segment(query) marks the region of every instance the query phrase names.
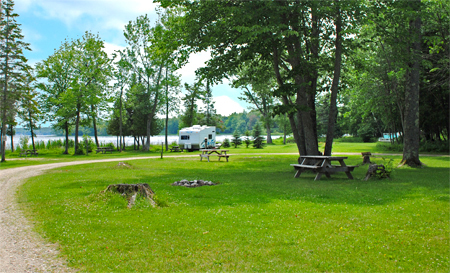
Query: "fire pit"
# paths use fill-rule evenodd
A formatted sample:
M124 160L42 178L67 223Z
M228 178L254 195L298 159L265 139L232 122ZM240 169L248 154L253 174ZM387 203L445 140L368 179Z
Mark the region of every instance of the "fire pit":
M198 180L191 180L193 181L185 180L181 180L173 183L172 186L178 186L191 187L210 186L217 185L217 184L210 181Z

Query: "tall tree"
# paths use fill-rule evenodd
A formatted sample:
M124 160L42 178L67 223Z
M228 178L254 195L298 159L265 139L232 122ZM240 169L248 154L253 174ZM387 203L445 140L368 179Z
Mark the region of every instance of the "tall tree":
M86 31L82 38L73 41L75 58L73 64L76 81L71 83L71 89L75 102L76 117L75 126L75 153L78 153L78 138L80 125L83 124L82 118L82 114L85 114L91 118L93 122L96 145L99 146L97 134L96 121L99 109L97 109L101 104L105 105L109 95L108 81L111 74L110 61L107 55L104 51L104 43L98 35L94 35ZM83 123L88 123L90 119L86 119Z
M236 0L222 1L177 1L161 0L162 6L177 8L181 6L184 10L181 22L185 34L183 43L195 51L209 50L212 57L204 68L198 71L212 80L217 81L234 74L241 64L247 61L256 60L272 64L272 70L277 81L277 87L272 94L281 100L282 105L275 110L280 113L287 113L294 136L300 154L319 154L316 123L315 100L320 73L324 73L330 70L326 62L330 58L329 53L333 46L332 42L333 30L331 20L335 14L334 3L329 1L240 1ZM345 17L354 18L361 1L346 1L345 10Z
M330 105L328 120L328 124L327 131L324 155L331 156L333 140L334 138L335 125L337 114L337 96L340 78L341 71L342 53L342 22L340 4L339 0L335 0L334 3L336 4L335 8L336 12L335 17L335 32L336 36L335 43L335 58L334 65L333 80L331 88Z
M41 113L38 100L38 94L35 88L35 78L32 71L28 71L26 75L24 75L24 84L22 88L23 92L23 95L21 99L20 107L19 116L23 122L24 128L30 130L31 139L32 141L32 148L36 150L35 143L35 135L34 130L38 129L37 123L41 118Z
M263 63L256 61L242 65L236 76L237 77L233 82L233 86L236 88L241 87L243 96L238 98L252 104L259 111L262 116L263 125L266 127L267 140L267 144L272 144L271 129L271 125L273 121L274 111L273 111L276 104L276 100L273 95L273 91L276 87L276 83L273 72L270 70L270 66L268 66Z
M16 104L16 101L21 97L18 93L18 86L22 72L26 66L26 59L23 54L23 50L30 50L29 45L22 40L24 37L21 32L20 26L16 20L18 14L14 13L14 4L12 0L1 1L0 12L0 35L1 39L0 48L0 85L2 94L0 102L1 114L1 123L2 121L1 131L2 135L1 140L1 162L5 162L6 134L6 128L8 113L12 112Z
M52 126L56 129L62 129L65 134L65 150L62 154L68 154L69 144L69 134L72 126L75 122L76 113L75 108L75 101L72 92L72 84L75 80L76 75L73 65L75 61L75 51L72 43L68 41L64 41L58 49L49 57L36 65L36 77L41 80L37 86L42 92L40 93L42 104L41 103L42 112L45 113L46 120L54 122Z
M185 107L185 111L181 118L182 124L181 122L180 128L193 126L198 120L197 113L198 111L197 100L201 99L204 93L203 86L200 81L198 81L191 85L185 83L185 87L186 93L182 99Z
M140 16L134 21L130 21L125 28L124 34L128 47L126 48L128 61L132 67L132 71L140 78L147 94L149 100L150 106L147 112L147 119L146 126L147 130L146 141L144 148L145 151L149 151L151 130L153 119L160 108L162 104L162 99L161 85L163 68L166 64L164 59L155 57L152 53L151 49L153 38L153 29L150 24L150 20L145 14L144 16Z

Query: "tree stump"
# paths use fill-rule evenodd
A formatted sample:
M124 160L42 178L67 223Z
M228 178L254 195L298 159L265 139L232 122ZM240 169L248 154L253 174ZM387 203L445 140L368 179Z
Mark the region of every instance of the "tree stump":
M377 175L381 177L389 177L389 176L386 172L385 167L384 165L370 164L364 180L366 181L371 177L375 175Z
M122 195L127 197L128 203L128 208L130 208L134 205L136 197L138 194L145 198L149 200L153 207L157 205L153 199L154 193L147 183L143 183L145 184L117 184L109 185L105 191L104 192L108 191L115 192L122 194Z
M371 152L363 152L361 153L364 158L363 157L363 161L362 165L369 164L371 164L370 158L371 154Z

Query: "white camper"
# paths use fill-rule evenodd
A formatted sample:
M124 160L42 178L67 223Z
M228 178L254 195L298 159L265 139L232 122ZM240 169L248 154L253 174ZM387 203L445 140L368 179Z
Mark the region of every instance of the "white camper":
M216 147L215 146L216 126L212 126L208 127L209 126L194 125L194 126L181 129L179 132L179 139L178 143L181 149L184 149L189 151L203 149L212 148Z

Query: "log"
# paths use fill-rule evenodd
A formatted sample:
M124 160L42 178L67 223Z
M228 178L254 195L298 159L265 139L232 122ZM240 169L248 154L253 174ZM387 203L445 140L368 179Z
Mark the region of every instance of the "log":
M390 175L386 175L385 165L370 164L364 180L366 181L371 177L377 175L378 175L381 177L387 177Z
M152 205L152 206L156 206L156 204L153 198L154 194L153 190L151 189L147 183L142 183L144 184L117 184L109 185L105 191L102 192L104 192L109 191L119 193L127 197L128 203L128 208L131 208L134 204L136 198L138 194L145 198L149 200Z

